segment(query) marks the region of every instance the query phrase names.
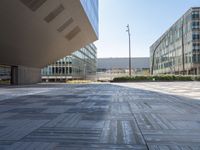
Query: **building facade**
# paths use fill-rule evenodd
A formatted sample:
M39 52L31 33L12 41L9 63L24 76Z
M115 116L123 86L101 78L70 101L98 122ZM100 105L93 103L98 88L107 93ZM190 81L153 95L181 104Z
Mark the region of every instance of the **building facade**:
M1 21L0 36L0 65L6 65L11 67L11 80L13 84L29 84L36 83L41 81L41 69L50 64L58 60L95 41L98 40L98 26L99 22L98 11L98 0L10 0L0 1L0 17Z
M0 65L0 84L10 84L11 80L10 81L11 77L10 79L11 72L11 70L10 66L8 66Z
M54 82L60 82L58 81L64 82L68 80L75 79L85 79L94 80L96 76L96 64L97 58L96 53L97 55L97 49L95 45L94 44L90 44L86 46L68 56L65 57L46 67L41 71L43 81Z
M125 76L129 76L129 58L99 58L97 62L97 80L104 81L112 80L113 78L118 77ZM139 57L137 58L132 58L131 60L132 64L131 65L132 67L131 72L132 70L132 75L149 75L150 68L149 70L149 68L150 66L148 57Z
M99 36L99 13L98 14L99 8L98 10L99 6L98 0L80 0L83 7L87 15L94 30L97 36Z
M150 64L151 74L176 74L195 75L200 74L200 7L196 7L190 9L169 29L150 47Z

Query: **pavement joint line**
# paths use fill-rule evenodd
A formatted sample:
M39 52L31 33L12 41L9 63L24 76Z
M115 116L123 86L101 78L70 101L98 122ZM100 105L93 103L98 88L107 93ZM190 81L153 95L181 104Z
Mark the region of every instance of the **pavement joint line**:
M145 145L147 149L148 150L150 150L144 135L143 134L138 122L136 118L134 113L133 112L131 108L130 102L128 102L129 108L132 115L134 119L136 124L137 124L139 130L145 143Z

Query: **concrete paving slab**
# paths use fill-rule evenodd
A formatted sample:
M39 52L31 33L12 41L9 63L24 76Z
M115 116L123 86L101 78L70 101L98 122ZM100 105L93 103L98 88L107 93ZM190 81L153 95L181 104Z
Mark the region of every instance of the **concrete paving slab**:
M145 87L146 82L141 85L132 85L129 87L110 84L80 84L82 85L68 84L34 85L34 89L39 91L42 87L43 91L32 93L29 85L30 91L23 95L17 94L11 97L5 96L4 100L1 96L0 107L0 149L52 149L61 150L65 149L70 150L80 149L85 150L111 150L115 149L126 150L183 150L185 149L196 150L200 149L200 105L199 100L192 97L188 94L185 98L183 95L171 94L169 88L165 94L165 88L159 89L159 85L163 87L162 83L149 86L150 88L157 86L156 90L151 90ZM186 86L182 86L175 83L164 83L174 90L173 86L180 89L177 93L181 92L181 88L185 91L189 91ZM12 88L6 88L7 94L12 93ZM18 88L15 92L24 91L24 88ZM6 94L1 91L0 96ZM188 82L190 89L192 83ZM197 90L195 93L199 93Z

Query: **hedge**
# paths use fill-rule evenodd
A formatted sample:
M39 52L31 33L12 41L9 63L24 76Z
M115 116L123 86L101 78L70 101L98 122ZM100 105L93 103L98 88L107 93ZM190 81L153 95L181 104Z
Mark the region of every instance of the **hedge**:
M115 78L110 82L135 82L150 81L148 82L157 81L200 81L200 76L191 76L175 75L163 75L159 76L137 76L129 77L130 76L123 77L119 77Z

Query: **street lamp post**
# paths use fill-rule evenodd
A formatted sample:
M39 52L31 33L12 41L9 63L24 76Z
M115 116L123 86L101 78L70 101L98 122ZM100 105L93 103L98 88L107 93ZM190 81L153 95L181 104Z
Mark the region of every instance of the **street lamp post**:
M130 32L129 23L127 26L127 30L126 31L128 32L129 42L129 76L131 76L131 36Z

